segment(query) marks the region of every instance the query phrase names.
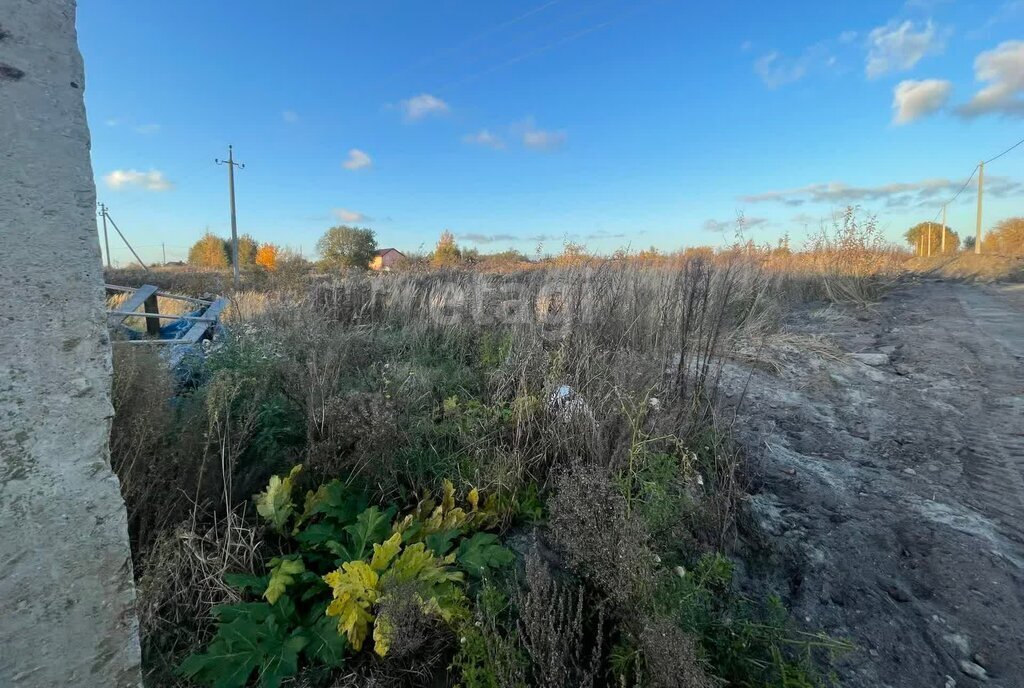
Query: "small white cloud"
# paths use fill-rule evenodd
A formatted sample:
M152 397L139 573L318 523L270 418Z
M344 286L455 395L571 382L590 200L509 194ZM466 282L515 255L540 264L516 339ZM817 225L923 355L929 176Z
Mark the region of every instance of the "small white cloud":
M115 127L119 126L122 122L122 118L108 118L105 122L106 126L111 127Z
M958 111L964 117L974 117L986 114L997 114L1020 117L1024 116L1024 46L1024 41L1005 41L992 50L983 52L976 57L974 65L976 81L990 83L978 91L968 103L960 107Z
M136 133L147 135L158 133L161 129L161 124L151 123L149 124L145 124L134 126L133 129Z
M342 163L343 167L349 170L357 170L372 167L372 158L364 151L357 149L350 149L346 160Z
M744 40L740 45L740 52L748 52L753 49L754 43L750 40Z
M281 113L282 120L286 123L291 124L296 123L299 119L299 115L294 111L290 110L286 110Z
M450 107L445 101L430 94L424 93L405 100L401 101L400 106L403 111L407 121L417 121L429 116L448 114Z
M567 138L567 133L563 130L554 131L537 129L530 125L522 132L522 141L525 146L535 150L553 150L558 148L566 142Z
M173 184L167 180L162 172L157 170L152 170L145 172L134 170L114 170L103 177L107 186L114 190L120 190L127 187L137 187L149 191L166 191L173 188Z
M894 20L883 26L877 27L868 34L868 51L865 70L867 77L873 79L892 72L909 70L927 55L940 53L944 50L947 32L938 30L930 20L922 27L917 28L909 19L900 23Z
M773 51L758 58L754 64L754 69L768 88L773 89L786 84L796 82L805 76L807 72L807 66L803 60L795 60L784 58L777 52Z
M930 79L921 81L913 80L904 80L895 87L892 107L894 111L893 122L899 125L909 123L934 113L943 108L948 101L952 90L952 83L946 80Z
M487 129L482 129L478 131L463 136L462 141L467 144L483 146L495 149L503 149L505 145L501 137L491 132Z
M838 38L838 41L843 44L848 44L852 43L856 40L859 35L858 31L848 30L841 32Z
M366 222L370 220L369 217L362 213L343 208L337 208L332 210L332 212L340 221L348 223Z

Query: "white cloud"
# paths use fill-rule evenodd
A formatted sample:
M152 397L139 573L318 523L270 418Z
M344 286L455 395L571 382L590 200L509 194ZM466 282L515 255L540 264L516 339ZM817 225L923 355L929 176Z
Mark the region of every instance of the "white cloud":
M465 135L462 139L464 143L489 147L495 149L503 149L505 145L501 137L491 132L487 129L481 129L479 131Z
M294 111L290 110L286 110L281 113L282 118L285 123L291 124L296 123L299 119L299 115Z
M343 167L349 170L357 170L372 167L372 159L368 154L361 150L353 148L349 150L347 159L342 163Z
M704 222L702 226L705 231L720 233L724 233L731 230L739 232L748 229L753 229L757 227L768 223L768 219L759 217L749 217L741 214L731 220L721 220L709 219Z
M794 189L773 191L739 197L741 202L748 203L776 202L791 206L800 206L808 204L851 205L867 202L883 202L887 208L906 208L932 204L957 192L963 185L964 179L933 178L915 182L892 183L874 186L856 186L840 182L818 183ZM985 194L998 198L1008 198L1024 193L1024 183L1004 177L986 175ZM975 192L970 184L960 198L967 199Z
M744 40L740 45L740 52L748 52L753 49L754 43L750 40Z
M371 218L362 213L343 208L337 208L332 210L332 212L336 218L343 222L350 223L365 222L370 221Z
M134 126L133 130L137 133L146 135L158 133L161 129L161 125L153 123Z
M173 184L166 179L162 171L153 170L142 172L135 170L114 170L103 177L107 186L115 191L128 187L136 187L151 191L166 191L173 188Z
M974 65L976 81L990 83L977 92L969 102L959 108L960 114L966 117L973 117L986 114L1001 114L1007 116L1024 117L1024 41L1005 41L992 50L983 52L976 57Z
M916 28L913 22L908 20L901 23L894 20L887 24L873 29L868 36L868 51L865 70L868 78L877 78L888 73L908 70L915 66L926 55L941 53L945 46L946 32L938 30L929 19L923 27Z
M458 235L458 239L467 242L477 244L505 243L518 241L522 238L509 234L496 234L490 235L479 233L469 232L471 233L463 233Z
M522 133L522 142L527 147L536 150L553 150L563 145L567 139L567 133L563 130L554 131L550 130L543 130L535 128L530 122Z
M838 38L838 41L843 44L848 44L852 43L856 40L859 35L857 31L852 30L842 31Z
M798 81L807 74L807 63L802 59L792 59L781 56L776 50L758 58L754 64L754 69L768 88L773 89L786 84Z
M951 82L937 79L919 80L906 80L901 82L895 87L892 107L894 111L893 122L897 124L906 124L936 112L945 106L949 99L952 88Z
M400 105L407 121L416 121L429 116L446 114L450 111L450 107L445 101L430 94L424 93L405 100L401 101Z
M797 57L789 57L774 50L762 55L754 61L754 71L770 90L800 80L812 73L835 72L839 67L839 61L836 55L836 50L843 38L841 35L838 39L831 38L820 41L807 47Z

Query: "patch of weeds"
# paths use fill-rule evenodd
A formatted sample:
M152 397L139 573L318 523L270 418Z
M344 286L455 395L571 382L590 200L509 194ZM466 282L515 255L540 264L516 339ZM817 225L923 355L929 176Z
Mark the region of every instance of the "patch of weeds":
M698 557L691 570L679 565L673 572L661 571L653 597L655 614L674 622L680 629L697 637L714 673L732 685L786 688L822 687L836 684L835 676L821 672L819 667L830 662L836 653L852 649L849 644L821 634L802 633L789 627L787 612L777 597L771 597L761 605L737 593L733 581L733 564L718 552Z

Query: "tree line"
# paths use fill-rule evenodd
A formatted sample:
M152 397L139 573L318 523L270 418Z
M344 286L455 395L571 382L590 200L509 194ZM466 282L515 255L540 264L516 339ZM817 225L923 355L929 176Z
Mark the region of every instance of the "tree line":
M1024 254L1024 217L1010 217L999 222L982 237L982 253L1001 254L1017 255ZM926 254L930 242L931 254L936 255L942 253L943 239L943 227L941 223L931 222L921 222L908 229L904 235L905 240L917 254ZM957 232L946 225L945 230L945 253L952 253L961 249L969 251L974 250L976 237L968 236L961 240Z

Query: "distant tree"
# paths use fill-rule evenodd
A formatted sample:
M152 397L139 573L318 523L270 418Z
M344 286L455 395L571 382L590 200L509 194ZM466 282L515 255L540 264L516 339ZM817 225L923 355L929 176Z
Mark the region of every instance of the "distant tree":
M208 232L203 237L193 244L189 250L188 263L193 266L207 268L227 268L230 263L224 240Z
M436 267L448 267L453 266L459 263L461 259L461 252L456 244L454 235L449 230L444 230L441 235L433 253L431 257L431 264Z
M1012 217L1003 220L996 224L994 228L985 234L982 245L983 252L1015 255L1016 254L1024 254L1024 217Z
M929 233L931 236L931 249L933 256L941 252L943 227L941 223L927 221L919 223L908 229L904 236L907 242L915 253L923 254L927 251ZM958 234L947 226L946 231L946 253L954 252L959 248L960 240Z
M367 268L377 249L377 245L374 231L366 228L353 227L343 225L329 228L317 243L317 249L321 257L321 262L325 267L334 269L348 267Z
M258 243L250 234L244 234L238 237L239 266L242 268L252 267L256 265L256 257L259 247Z
M962 249L966 252L973 252L975 248L976 240L976 236L968 236L964 239Z
M271 243L265 243L260 246L256 252L254 262L258 266L270 271L274 271L277 266L278 247Z

